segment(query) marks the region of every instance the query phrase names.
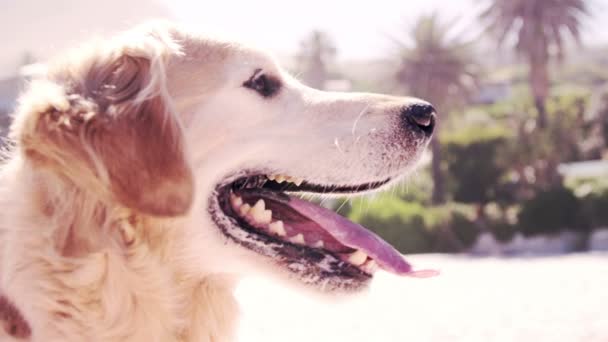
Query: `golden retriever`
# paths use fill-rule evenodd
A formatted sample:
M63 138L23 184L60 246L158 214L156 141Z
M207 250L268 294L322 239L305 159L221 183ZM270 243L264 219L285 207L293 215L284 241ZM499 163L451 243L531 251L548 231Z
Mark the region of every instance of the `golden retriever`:
M370 94L324 92L304 86L277 66L266 53L238 44L196 35L166 23L154 23L77 49L49 67L47 75L32 82L22 95L10 131L10 145L0 172L0 317L4 323L1 340L60 341L231 341L234 335L238 309L232 293L239 276L257 271L325 293L353 292L365 288L378 268L401 275L424 276L429 273L415 271L390 245L360 226L293 194L350 195L374 190L394 182L415 165L432 136L436 120L433 107L420 99Z

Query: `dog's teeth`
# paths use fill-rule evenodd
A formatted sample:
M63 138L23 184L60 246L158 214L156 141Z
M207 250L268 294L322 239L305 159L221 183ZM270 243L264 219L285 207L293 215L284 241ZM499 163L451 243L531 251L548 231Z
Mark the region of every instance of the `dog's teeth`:
M318 240L318 241L314 243L312 247L317 248L323 248L324 246L324 242L322 240Z
M242 216L246 216L249 212L251 210L251 206L249 204L245 203L239 209L240 215Z
M363 251L359 250L357 250L349 255L348 260L348 262L356 266L360 266L361 265L366 261L367 257L367 256Z
M289 183L293 183L298 186L302 184L303 183L303 179L298 178L285 175L266 175L266 177L270 180L272 180L278 183L288 182Z
M233 193L231 193L230 196L230 200L233 207L234 208L236 209L240 207L243 203L242 199L241 197L236 195Z
M366 262L362 265L363 270L369 273L373 273L378 270L378 266L374 259L371 259Z
M265 203L263 199L259 199L255 204L252 209L252 212L256 212L257 211L261 212L265 210Z
M272 212L268 210L265 210L265 203L263 199L259 199L249 212L248 215L254 222L262 224L267 224L271 222Z
M270 223L268 227L271 233L273 233L279 236L285 236L286 234L286 230L285 232L283 221L279 221L281 220Z
M254 219L257 223L265 225L271 223L272 219L272 211L270 210L265 210L260 213L261 212L256 212Z
M300 233L290 238L289 241L296 244L301 244L301 245L305 244L305 242L304 237L302 233Z

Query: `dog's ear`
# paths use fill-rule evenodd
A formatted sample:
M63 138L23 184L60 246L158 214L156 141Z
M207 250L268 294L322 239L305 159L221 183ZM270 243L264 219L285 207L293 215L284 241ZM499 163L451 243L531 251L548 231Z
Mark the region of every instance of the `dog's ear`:
M98 193L104 193L128 208L153 216L175 216L185 214L192 204L194 182L192 172L186 156L182 128L164 89L163 69L154 69L150 59L122 54L118 57L95 60L75 75L73 70L68 79L55 79L35 85L25 97L33 102L23 106L17 116L25 116L24 122L16 123L12 133L30 159L51 167L77 185Z

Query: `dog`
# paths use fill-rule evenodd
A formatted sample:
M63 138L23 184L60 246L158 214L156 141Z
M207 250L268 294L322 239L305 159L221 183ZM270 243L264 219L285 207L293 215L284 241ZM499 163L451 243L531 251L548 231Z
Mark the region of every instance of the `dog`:
M239 278L250 273L265 274L292 285L331 295L364 290L378 268L405 276L428 276L429 272L415 271L394 248L366 229L297 195L348 196L373 191L393 184L414 167L431 138L437 121L434 107L421 99L372 94L325 92L307 87L283 70L266 53L243 45L195 34L171 24L155 22L75 50L49 65L47 74L31 82L20 98L10 130L10 141L0 173L0 317L4 322L3 341L233 341L239 312L232 292Z

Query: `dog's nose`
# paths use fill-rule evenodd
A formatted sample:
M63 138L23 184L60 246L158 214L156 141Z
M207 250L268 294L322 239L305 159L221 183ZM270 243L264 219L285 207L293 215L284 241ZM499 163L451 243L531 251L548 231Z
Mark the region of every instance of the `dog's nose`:
M404 107L401 113L403 125L409 128L413 126L425 133L428 137L432 134L434 130L436 122L436 113L434 108L431 104L424 102L418 102Z

